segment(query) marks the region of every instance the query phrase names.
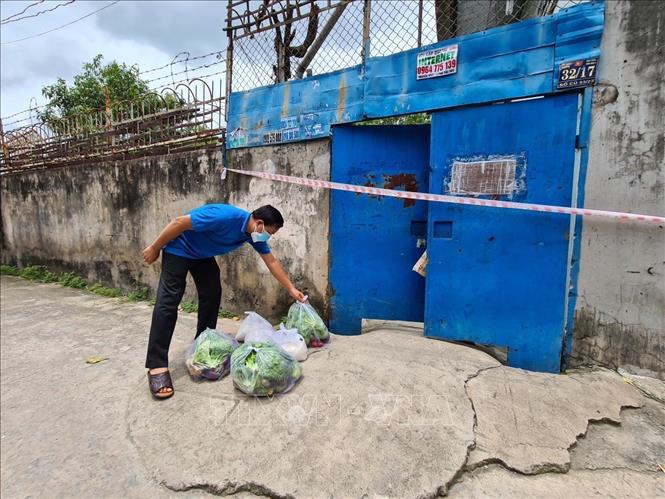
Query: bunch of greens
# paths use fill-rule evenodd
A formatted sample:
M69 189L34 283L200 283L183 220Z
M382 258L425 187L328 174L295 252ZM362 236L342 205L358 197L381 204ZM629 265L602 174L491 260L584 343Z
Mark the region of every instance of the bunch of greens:
M231 337L221 332L210 329L205 329L196 339L188 351L187 359L186 363L188 370L193 377L215 380L220 378L229 372L230 359L231 355L238 345L236 341Z
M302 303L296 302L290 308L286 320L285 327L288 329L297 329L299 334L303 337L308 346L322 346L322 342L329 338L329 332L324 322L309 303Z
M231 374L235 387L248 395L261 396L270 396L290 390L301 377L302 371L300 364L282 349L272 343L254 342L246 342L232 353L231 360Z

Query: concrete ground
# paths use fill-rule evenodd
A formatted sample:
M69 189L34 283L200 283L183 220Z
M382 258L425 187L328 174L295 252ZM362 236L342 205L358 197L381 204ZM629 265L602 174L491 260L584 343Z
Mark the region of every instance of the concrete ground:
M291 393L268 400L250 399L234 390L230 379L200 384L189 379L183 365L184 351L194 332L195 315L181 314L170 355L176 395L167 401L155 402L149 396L143 365L151 308L60 287L2 276L1 311L1 497L201 497L219 495L320 498L423 497L665 497L665 432L665 411L662 382L625 376L607 370L581 371L558 376L532 373L505 367L485 353L462 345L425 339L410 327L401 330L377 329L357 337L334 336L330 345L303 362L304 377ZM220 328L233 334L239 324L222 320ZM86 364L89 356L109 357L104 363Z

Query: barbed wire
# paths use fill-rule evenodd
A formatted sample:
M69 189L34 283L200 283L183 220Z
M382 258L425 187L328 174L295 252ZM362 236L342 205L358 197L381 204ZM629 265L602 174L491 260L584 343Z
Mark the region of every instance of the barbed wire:
M181 63L203 59L212 56L216 56L218 59L223 56L223 51L214 51L208 53L189 58L182 61L172 61L169 63L142 71L137 74L141 75L151 73L160 70L169 68L171 66L175 63ZM8 119L38 110L46 107L46 104L32 107L1 117L3 122ZM13 124L31 119L29 116L20 120L17 120L12 122L4 123L5 127ZM193 68L191 69L173 74L173 76L187 72L193 72L198 68ZM226 62L226 58L216 62L220 64ZM200 68L211 67L208 65L203 65L198 67ZM151 80L147 80L146 83L158 80L156 78ZM161 78L171 77L172 75L168 74Z
M204 75L196 76L192 78L187 78L155 87L150 88L153 91L163 89L181 83L189 82L195 79L201 79L219 75L227 73L225 69L217 72Z
M189 58L179 61L172 60L171 62L158 67L152 68L145 70L139 72L139 75L150 73L156 71L163 69L169 68L171 66L175 63L184 63L209 57L212 55L216 55L218 59L223 56L221 51L214 51L209 53Z
M197 75L165 84L150 88L148 93L156 92L168 87L177 85L183 83L187 83L191 84L193 80L208 78L226 73L225 68L224 70L203 75ZM79 113L68 116L71 117L82 116L105 111L106 107L105 106L100 108L92 109ZM4 128L9 126L33 120L34 118L32 116L6 123L3 123ZM112 106L117 106L131 103L134 99L126 99L128 100L117 101L113 102ZM30 109L27 111L35 111L46 107L46 105L40 105L42 106L37 106ZM15 127L19 129L23 127Z
M204 69L210 67L220 64L225 63L225 60L220 60L211 63L198 66L196 68L186 69L178 72L163 76L144 81L144 83L148 84L152 82L168 78L172 78L172 77L177 75L196 71L200 69Z
M50 9L46 9L35 13L14 19L9 20L9 19L4 20L0 21L0 25L2 25L30 18L36 17L42 14L54 11L60 7L68 5L75 2L77 0L69 0L65 2L57 5Z

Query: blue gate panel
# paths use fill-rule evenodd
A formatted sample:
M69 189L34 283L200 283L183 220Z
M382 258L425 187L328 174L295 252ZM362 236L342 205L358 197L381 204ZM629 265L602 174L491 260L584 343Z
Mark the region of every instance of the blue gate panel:
M227 133L227 148L235 148L318 138L330 136L332 125L372 118L385 117L550 93L555 91L559 63L599 56L604 19L604 2L592 1L561 10L552 15L527 20L439 42L419 48L383 57L369 57L363 65L335 72L230 94ZM458 44L458 68L456 73L440 77L416 80L416 64L418 52Z
M331 331L340 334L359 334L362 318L415 321L423 321L425 279L411 270L424 251L424 247L418 248L418 240L425 241L427 207L425 202L390 198L381 198L340 191L331 191L330 240ZM428 192L428 178L430 127L426 125L412 126L337 126L332 130L332 181L400 190Z
M437 203L430 203L425 331L428 336L508 347L508 365L539 371L559 372L565 319L564 307L570 222L569 216ZM577 94L562 94L542 99L440 112L433 115L430 192L447 194L456 185L464 185L454 171L455 162L508 159L513 161L515 177L511 196L495 194L493 198L570 207L572 195L578 100Z

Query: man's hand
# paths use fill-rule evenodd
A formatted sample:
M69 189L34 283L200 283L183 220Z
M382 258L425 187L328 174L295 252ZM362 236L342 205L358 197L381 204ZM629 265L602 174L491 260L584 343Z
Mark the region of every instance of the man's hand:
M159 257L160 249L166 245L170 241L176 238L185 231L193 229L190 215L183 215L175 218L166 226L152 244L147 247L143 250L143 257L146 264L150 265Z
M271 252L266 254L261 254L260 256L273 276L286 288L293 299L302 303L306 301L306 296L293 285L279 262Z
M302 303L306 301L306 296L300 291L294 287L293 287L289 289L289 293L294 300L295 300Z
M143 250L143 254L144 262L149 265L153 263L159 256L160 250L156 248L152 245L150 245Z

